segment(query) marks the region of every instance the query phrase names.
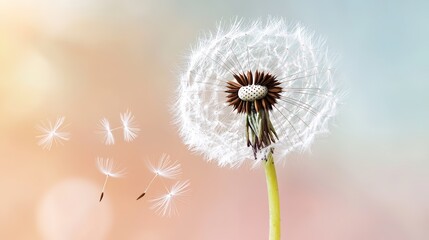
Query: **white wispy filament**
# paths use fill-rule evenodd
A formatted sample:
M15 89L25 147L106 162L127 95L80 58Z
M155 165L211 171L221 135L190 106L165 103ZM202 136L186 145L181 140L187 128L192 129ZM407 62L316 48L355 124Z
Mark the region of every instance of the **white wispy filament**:
M181 173L181 164L176 161L172 161L170 160L170 156L168 154L164 153L159 160L157 166L155 166L150 163L149 162L149 167L154 174L157 175L161 176L165 178L174 179L178 177Z
M53 144L54 143L59 144L63 144L63 141L68 141L70 138L70 133L66 132L63 132L61 129L63 126L65 119L65 117L59 117L53 125L49 119L47 123L43 123L37 126L37 129L43 133L41 134L36 137L41 139L38 141L38 145L42 147L44 149L50 150Z
M112 145L116 142L115 141L112 131L114 131L111 129L109 121L105 118L104 117L101 121L100 119L100 123L102 130L104 138L104 143L107 145Z
M189 180L184 180L186 181L179 181L174 184L170 189L166 189L167 193L159 197L152 199L151 200L152 204L151 208L155 210L159 215L166 216L177 215L178 211L176 206L176 202L177 198L185 194L189 189L190 184Z
M288 25L281 19L270 19L265 22L257 21L247 25L239 21L229 26L220 25L215 32L209 33L200 39L189 56L186 68L181 76L177 92L177 100L174 107L175 119L184 142L193 150L203 154L209 160L216 160L220 166L239 166L247 159L265 159L268 151L274 151L275 159L282 160L289 153L296 150L304 150L310 145L317 134L327 132L327 121L334 115L338 99L338 95L332 78L333 68L324 40L315 36L315 34L299 24ZM246 131L250 129L257 133L258 131L246 125L246 114L236 112L227 101L227 82L238 85L234 76L251 72L255 75L257 71L274 76L281 89L275 103L270 103L269 118L268 124L272 124L273 129L267 134L272 134L266 146L257 145L257 140L250 139L255 146L253 151L246 143ZM260 89L256 97L244 92L241 96L244 100L264 98L266 89L254 86L253 90ZM254 120L247 118L247 122Z
M128 110L124 113L121 113L120 116L122 124L123 129L123 133L124 139L126 142L130 142L134 140L137 136L137 133L141 130L135 126L134 117Z

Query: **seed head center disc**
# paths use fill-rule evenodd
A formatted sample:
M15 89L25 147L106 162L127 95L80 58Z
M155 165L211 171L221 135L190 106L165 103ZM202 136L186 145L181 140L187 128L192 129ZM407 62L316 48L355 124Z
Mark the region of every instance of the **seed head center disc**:
M268 89L266 86L258 85L246 85L248 86L243 86L239 89L238 94L238 96L241 100L246 101L253 101L261 99L265 97L268 93Z

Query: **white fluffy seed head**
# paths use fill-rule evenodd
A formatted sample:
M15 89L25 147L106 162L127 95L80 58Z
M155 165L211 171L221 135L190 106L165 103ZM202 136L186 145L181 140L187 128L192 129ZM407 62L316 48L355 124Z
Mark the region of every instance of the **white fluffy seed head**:
M43 149L45 149L50 150L52 146L54 143L59 144L63 144L64 141L68 141L70 138L70 133L62 131L63 125L64 125L65 117L59 117L53 125L51 121L46 122L48 123L43 123L37 126L37 129L43 134L41 134L35 137L39 138L38 145L43 147Z
M165 153L163 153L156 167L155 165L154 165L149 162L149 167L153 173L160 176L165 178L174 179L178 178L181 174L182 172L180 163L176 161L171 161L169 155Z
M115 139L112 132L113 131L107 118L102 118L104 119L101 119L99 124L100 126L101 132L103 135L103 140L106 145L112 145L115 143Z
M234 80L233 75L257 70L272 74L281 84L282 91L278 100L270 112L270 118L279 139L268 148L274 148L274 157L276 161L284 159L287 154L293 151L307 149L317 134L327 132L328 121L334 114L338 100L338 96L332 76L332 63L324 40L315 36L315 34L298 24L287 24L281 19L269 19L264 22L258 21L248 24L238 21L229 26L219 25L216 31L207 34L199 40L189 56L187 67L181 75L177 93L177 101L174 107L175 119L184 142L193 150L203 154L209 160L216 160L220 166L239 166L247 159L254 162L254 156L251 147L247 147L246 140L245 114L237 114L226 102L226 82ZM246 89L255 94L247 93L243 87L239 98L251 100L264 95L262 88L250 87ZM262 149L257 152L257 159L263 159L268 149Z
M115 164L113 160L108 158L102 158L98 157L97 160L97 166L100 172L110 177L115 177L115 178L124 176L126 173L126 169L124 168L118 168Z
M169 217L173 215L177 215L178 214L178 210L176 204L176 198L180 197L185 194L189 191L190 181L188 180L184 180L186 181L179 181L174 184L170 189L167 189L167 192L163 195L159 197L149 200L153 203L152 204L151 208L153 209L159 214L163 216L167 216Z
M138 136L138 132L141 130L137 127L135 125L134 115L128 110L124 113L121 113L120 116L121 121L123 130L123 135L124 139L126 142L130 142L134 140Z
M266 86L256 85L247 85L249 86L244 86L240 88L238 92L238 96L241 100L246 101L252 101L264 98L267 94L268 93L268 89Z

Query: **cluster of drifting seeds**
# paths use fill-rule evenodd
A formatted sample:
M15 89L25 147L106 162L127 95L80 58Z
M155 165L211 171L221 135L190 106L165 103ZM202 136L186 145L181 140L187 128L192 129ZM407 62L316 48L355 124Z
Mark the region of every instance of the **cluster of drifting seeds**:
M152 202L151 208L157 213L163 216L169 216L178 214L177 208L175 202L175 198L184 194L189 190L190 182L190 180L178 181L169 188L166 187L167 192L148 201ZM170 160L170 156L164 153L159 160L156 166L149 162L149 168L154 175L146 187L143 193L139 195L138 200L145 196L149 190L156 178L159 177L170 179L177 179L182 173L180 162ZM98 169L106 176L101 193L99 201L103 199L105 188L109 177L121 177L125 175L125 168L116 167L112 159L97 158Z
M166 188L168 192L151 200L152 204L151 208L155 210L158 213L164 216L170 216L178 213L174 199L178 196L182 195L189 190L190 180L183 180L175 182L170 188ZM176 161L171 161L170 156L164 153L159 160L156 166L149 162L149 167L154 175L142 194L136 199L138 200L146 195L155 179L158 177L169 179L177 179L182 174L181 165Z
M163 216L170 216L178 213L174 199L186 193L189 189L190 181L187 180L183 181L178 181L169 188L166 187L166 193L162 195L153 198L149 200L152 204L151 208L157 213ZM103 134L103 143L107 145L114 145L115 139L113 132L122 128L124 141L129 142L133 141L137 137L140 130L135 123L134 117L131 112L127 110L126 112L120 114L121 126L112 129L107 118L103 118L100 122L101 133ZM54 123L48 121L37 126L41 134L35 137L39 138L38 145L47 150L51 149L53 144L64 144L64 142L70 140L70 133L64 131L64 127L65 117L59 117ZM136 199L138 200L146 195L156 178L176 179L180 176L182 172L180 163L176 161L171 161L169 155L164 153L159 160L158 165L148 164L150 170L154 175L141 195ZM99 202L103 199L108 179L123 177L126 173L126 169L118 166L111 158L103 158L97 157L97 166L99 171L105 175L105 180L100 195Z
M124 113L120 113L121 126L115 128L111 128L110 121L106 118L100 119L99 128L102 130L98 132L103 135L103 140L104 144L109 145L113 145L115 142L115 138L113 134L114 131L122 129L123 131L123 139L127 142L131 142L136 139L140 130L139 128L135 126L135 119L131 112L128 110ZM65 131L65 118L64 116L56 118L58 119L54 123L49 120L38 125L37 124L37 129L42 133L36 136L39 140L38 145L47 150L51 149L54 143L57 145L63 145L65 141L70 140L70 133Z
M107 145L112 145L115 143L115 139L113 133L113 131L122 129L123 131L123 137L124 141L129 142L133 141L137 136L137 134L140 130L139 128L135 126L134 116L128 110L124 113L120 113L120 117L122 125L120 126L115 128L111 128L109 121L107 118L103 118L100 122L101 132L103 134L104 138L104 143Z

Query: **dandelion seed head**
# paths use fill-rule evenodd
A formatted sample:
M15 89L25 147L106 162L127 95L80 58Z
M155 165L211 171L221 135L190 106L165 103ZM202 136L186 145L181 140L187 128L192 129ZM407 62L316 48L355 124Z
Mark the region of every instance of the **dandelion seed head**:
M46 122L48 123L43 123L37 126L37 128L42 134L35 137L39 138L38 145L42 147L44 149L50 150L53 144L63 144L64 141L68 141L70 138L70 133L62 131L63 125L65 121L65 117L59 117L53 125L51 121Z
M124 168L120 168L117 166L115 164L113 160L109 158L102 158L98 157L97 160L97 166L100 172L101 172L105 175L109 176L110 177L114 177L116 178L124 176L126 173L126 169Z
M181 169L181 164L176 161L172 161L170 160L170 156L168 154L164 153L159 160L157 165L152 165L149 161L149 167L152 172L158 175L166 178L173 179L177 178L182 172Z
M193 150L204 155L209 160L216 160L220 166L238 166L247 160L261 160L265 158L268 151L274 151L275 159L280 160L293 151L302 151L308 148L317 134L326 133L329 120L335 113L338 97L333 77L333 65L324 40L299 24L287 24L281 19L270 18L266 21L256 21L250 24L238 21L229 26L221 23L215 32L208 33L200 39L189 55L188 64L180 78L180 82L177 91L177 100L174 107L175 119L184 142Z
M190 181L188 180L184 180L186 181L179 181L174 184L170 189L167 189L167 193L159 197L149 200L152 202L151 209L155 210L155 212L163 216L167 216L176 215L178 214L178 210L176 204L176 198L177 198L183 195L187 192L189 191Z

